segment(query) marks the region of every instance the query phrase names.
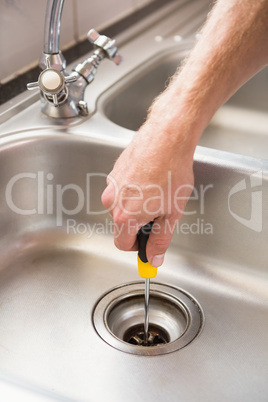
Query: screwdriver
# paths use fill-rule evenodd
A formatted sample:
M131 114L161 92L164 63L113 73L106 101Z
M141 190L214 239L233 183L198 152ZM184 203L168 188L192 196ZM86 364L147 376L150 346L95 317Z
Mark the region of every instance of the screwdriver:
M144 307L145 306L144 310L145 314L144 323L144 345L148 347L149 329L149 307L150 285L150 279L155 277L157 274L157 267L153 267L148 261L146 254L146 246L151 230L152 230L153 222L149 222L149 223L141 227L137 235L138 241L138 270L139 276L145 279L145 296L144 303L145 301Z

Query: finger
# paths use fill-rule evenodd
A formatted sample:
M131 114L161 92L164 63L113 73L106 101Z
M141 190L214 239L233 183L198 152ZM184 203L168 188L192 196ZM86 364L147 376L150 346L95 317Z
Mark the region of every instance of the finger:
M163 264L165 254L170 244L178 220L161 217L162 218L157 218L154 222L147 244L146 250L147 258L152 266L158 267Z
M114 242L117 248L121 250L128 251L133 251L138 249L137 237L137 233L141 225L139 225L136 219L129 217L126 218L121 211L118 210L114 212L113 218L114 222Z
M101 198L102 203L109 213L110 212L112 215L112 211L115 206L117 197L116 188L113 180L109 179L109 182L107 186L103 192Z

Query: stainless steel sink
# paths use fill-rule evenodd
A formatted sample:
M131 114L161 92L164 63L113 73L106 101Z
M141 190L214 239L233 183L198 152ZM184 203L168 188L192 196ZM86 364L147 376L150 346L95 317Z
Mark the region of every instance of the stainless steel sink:
M113 246L112 223L100 204L100 196L105 184L105 178L122 148L118 140L107 144L92 137L74 135L58 130L40 130L2 138L0 144L1 199L0 328L0 374L15 383L56 400L85 401L120 401L153 400L264 401L267 396L268 327L267 210L258 210L262 202L266 206L268 196L267 163L252 159L250 169L242 157L199 147L195 156L196 196L188 203L187 212L175 234L164 265L159 270L154 287L161 286L185 292L201 306L205 320L204 328L193 341L181 349L159 355L146 351L145 355L126 353L104 341L94 327L93 314L97 304L107 293L137 285L141 293L144 285L138 276L136 264L136 253L121 252ZM251 188L238 192L237 184L251 179L261 197L250 222ZM263 213L260 228L259 213ZM238 221L244 215L244 221Z
M110 216L102 207L100 197L108 174L117 158L145 117L146 109L192 46L195 33L205 16L208 0L199 1L204 12L196 11L194 2L173 2L164 13L142 21L121 37L120 51L126 61L114 72L103 64L98 77L86 93L91 117L87 120L51 121L40 116L40 106L21 98L18 105L4 111L0 133L0 391L2 400L24 400L44 401L52 400L86 402L156 400L173 402L182 401L266 401L268 393L267 377L268 365L268 278L267 263L268 213L266 207L268 200L268 174L266 121L266 69L246 85L220 109L201 139L195 154L195 188L183 218L176 229L164 263L152 285L151 317L158 342L149 347L131 344L141 320L144 283L138 276L136 253L118 251L113 244L113 226ZM17 398L9 398L1 391L11 387Z
M212 148L259 158L268 159L268 137L267 133L268 121L268 104L267 100L268 84L268 68L265 68L234 94L228 102L220 108L201 137L199 145ZM100 103L106 116L117 125L136 131L146 118L147 111L153 100L165 87L169 79L174 73L187 53L185 50L176 50L172 49L159 54L129 75L127 83L120 82L111 92L111 96L105 99L104 103Z

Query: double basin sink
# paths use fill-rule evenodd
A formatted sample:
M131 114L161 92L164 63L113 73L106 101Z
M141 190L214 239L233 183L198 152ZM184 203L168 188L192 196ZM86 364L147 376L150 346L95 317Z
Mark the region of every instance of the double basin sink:
M136 65L132 59L129 71L113 81L96 96L94 111L89 119L79 124L73 121L60 125L45 121L40 115L38 102L3 124L4 132L0 138L1 215L0 312L0 374L4 384L12 384L15 389L33 396L38 400L91 401L134 401L138 400L203 401L263 401L267 399L268 341L268 290L267 253L268 215L265 207L268 196L267 134L264 128L268 118L265 106L266 69L242 88L217 113L204 133L195 154L195 191L187 206L185 214L175 232L163 266L152 284L152 316L167 333L166 346L143 347L127 344L120 334L121 328L141 313L140 301L144 286L137 272L136 254L117 250L113 243L113 222L101 204L100 198L114 162L145 118L148 106L188 52L191 41L175 44L167 41L167 46ZM192 336L176 348L169 347L176 341L192 331ZM127 55L133 44L131 40L121 48ZM126 299L132 315L124 322L129 310L123 306ZM100 77L96 77L92 92L97 91ZM30 119L34 115L32 128L26 127ZM99 303L103 304L103 312L98 309ZM111 306L104 305L107 297ZM110 74L103 68L103 75ZM98 330L99 321L103 328Z

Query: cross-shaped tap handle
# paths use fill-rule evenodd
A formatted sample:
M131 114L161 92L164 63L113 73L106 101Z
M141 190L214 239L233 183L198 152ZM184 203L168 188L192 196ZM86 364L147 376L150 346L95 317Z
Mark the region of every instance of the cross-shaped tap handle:
M121 64L122 58L117 52L117 50L116 41L104 35L100 35L95 29L91 29L88 33L87 36L88 40L97 48L101 49L105 54L106 57L111 60L117 65Z
M38 88L46 95L52 97L53 102L55 106L59 106L58 96L65 88L66 83L73 82L77 80L77 74L75 73L71 75L66 76L58 70L51 68L50 63L48 57L46 60L46 67L40 74L37 82L27 83L27 89L30 90Z

